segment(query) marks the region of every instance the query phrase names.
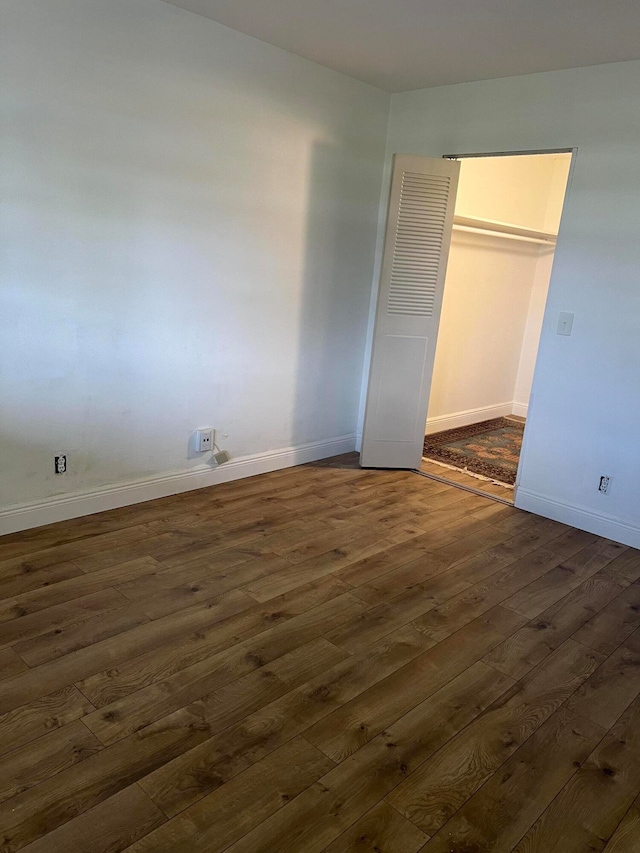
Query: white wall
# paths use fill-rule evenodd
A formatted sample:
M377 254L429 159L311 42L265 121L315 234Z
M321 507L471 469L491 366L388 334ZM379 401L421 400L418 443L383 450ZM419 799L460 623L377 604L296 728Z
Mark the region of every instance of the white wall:
M526 415L532 374L539 335L542 316L529 309L544 308L552 254L548 247L486 234L461 232L454 229L447 273L428 413L427 433L452 428L515 412ZM544 231L550 219L549 207L551 200L558 207L557 222L547 230L557 230L563 194L558 192L556 155L462 159L455 214L462 216L500 221ZM562 155L568 169L569 155ZM536 300L531 302L535 283Z
M3 0L0 39L3 145L1 241L0 494L5 530L101 508L103 501L62 504L50 515L39 512L51 497L90 491L177 471L165 492L187 487L179 475L202 471L203 459L187 449L194 428L213 425L229 436L222 442L236 459L312 444L306 456L353 446L371 280L389 95L158 0ZM53 455L67 452L70 472L62 477L53 474ZM11 505L34 502L38 511L16 520ZM144 490L109 498L114 505L153 495ZM193 486L215 481L210 475L187 481ZM302 457L284 453L279 464Z
M538 256L538 245L484 235L453 231L428 411L427 432L434 432L512 413L515 386Z
M392 96L388 154L398 151L437 156L447 153L507 151L578 147L578 152L563 216L541 339L516 504L640 547L640 455L638 448L640 353L640 243L637 233L640 216L640 62L628 62L423 90ZM556 336L555 329L559 311L576 313L572 337ZM596 491L601 473L614 477L608 497Z
M571 154L543 154L493 157L464 158L460 160L461 170L455 209L456 215L495 220L533 229L555 231L559 223L558 202L561 206L564 194L560 181L562 172L558 164L565 164L567 169Z
M530 303L527 316L514 392L514 414L527 416L536 361L543 322L555 251L540 246L532 287ZM552 157L553 167L550 182L547 207L539 229L552 233L558 233L571 163L571 154L559 154Z

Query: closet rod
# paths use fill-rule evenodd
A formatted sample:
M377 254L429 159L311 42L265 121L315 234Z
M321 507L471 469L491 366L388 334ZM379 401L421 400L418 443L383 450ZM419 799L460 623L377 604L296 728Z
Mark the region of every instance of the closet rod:
M455 215L454 220L454 229L466 231L486 233L495 236L524 240L541 244L554 245L556 241L557 235L552 233L518 226L507 223L490 220Z
M475 227L465 226L454 224L452 230L480 234L485 234L490 236L543 245L553 248L556 241L551 241L546 239L534 238L489 230L490 229L482 229Z

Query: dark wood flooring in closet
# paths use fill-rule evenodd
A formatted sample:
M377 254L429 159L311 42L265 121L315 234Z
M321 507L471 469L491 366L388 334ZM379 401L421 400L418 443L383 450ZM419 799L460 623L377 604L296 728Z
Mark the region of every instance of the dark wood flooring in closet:
M0 547L0 850L30 853L223 853L472 853L637 852L640 844L640 552L408 472L363 471L352 455L3 537Z

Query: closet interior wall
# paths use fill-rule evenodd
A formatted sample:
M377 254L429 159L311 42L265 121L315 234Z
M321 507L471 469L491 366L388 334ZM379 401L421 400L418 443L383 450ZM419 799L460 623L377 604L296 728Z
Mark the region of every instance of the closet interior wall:
M430 433L510 414L526 416L553 259L553 245L512 239L479 231L454 230L447 274L426 429ZM457 216L508 223L545 232L558 233L571 156L565 153L463 159L455 212Z

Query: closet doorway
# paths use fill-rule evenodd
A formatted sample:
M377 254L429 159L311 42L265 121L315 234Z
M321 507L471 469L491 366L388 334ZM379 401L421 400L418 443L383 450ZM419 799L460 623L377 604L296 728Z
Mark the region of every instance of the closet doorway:
M429 400L421 471L431 476L512 502L555 248L572 158L571 152L452 157L461 163Z

